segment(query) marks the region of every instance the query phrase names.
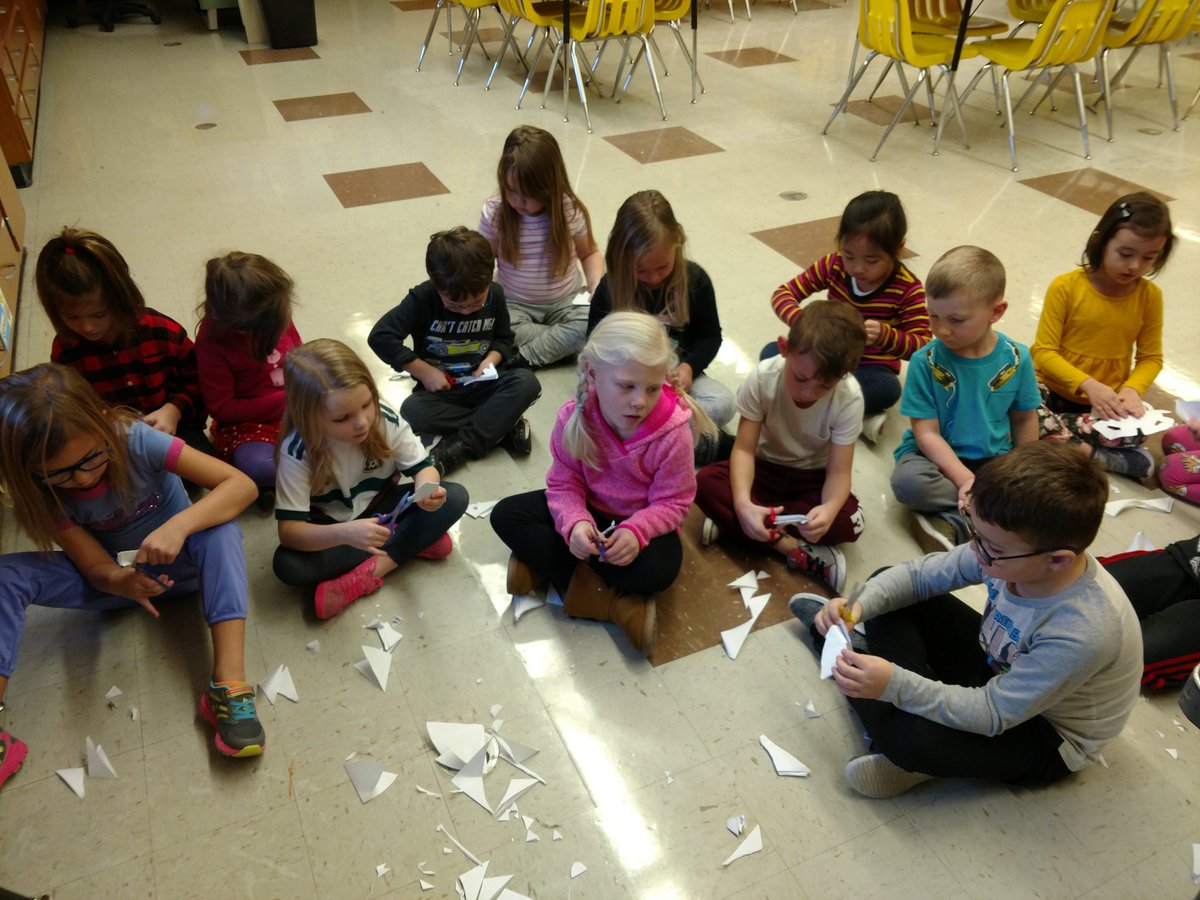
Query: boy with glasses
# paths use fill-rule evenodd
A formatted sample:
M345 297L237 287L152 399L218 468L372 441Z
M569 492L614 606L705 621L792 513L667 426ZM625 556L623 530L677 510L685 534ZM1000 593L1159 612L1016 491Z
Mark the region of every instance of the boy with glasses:
M850 787L866 797L892 797L934 777L979 777L1026 785L1054 782L1098 758L1102 747L1121 731L1138 696L1142 672L1142 640L1137 616L1119 584L1086 550L1098 532L1108 494L1107 478L1099 467L1062 443L1036 442L1022 445L978 471L968 505L973 537L966 544L882 571L867 582L856 602L797 594L789 606L820 642L829 629L864 620L868 652L844 649L834 666L833 679L860 717L872 741L871 752L851 760L844 771ZM948 592L977 582L986 585L987 601L982 615Z

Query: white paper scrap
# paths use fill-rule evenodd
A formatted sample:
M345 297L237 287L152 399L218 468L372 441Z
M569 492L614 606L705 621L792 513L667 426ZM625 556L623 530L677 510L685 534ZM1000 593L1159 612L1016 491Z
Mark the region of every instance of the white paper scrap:
M778 775L785 776L807 777L810 773L809 769L793 755L772 741L765 735L760 735L759 743L768 753Z
M478 900L496 900L501 894L508 882L512 879L512 875L505 876L495 876L483 879L478 897Z
M740 587L738 589L743 603L748 610L750 600L756 593L757 587Z
M536 822L536 819L532 817L522 815L521 818L523 824L527 829L531 829Z
M721 638L724 650L730 660L736 659L741 650L744 643L754 625L754 619L751 619L735 627L721 632Z
M832 678L834 666L843 649L847 648L850 644L849 640L840 623L834 627L830 627L825 636L825 642L822 652L820 667L820 679L828 679Z
M139 709L135 706L131 706L128 711L130 718L134 721L138 721L139 717Z
M740 836L743 832L746 822L746 817L742 814L728 818L726 822L727 829L735 836Z
M1174 759L1178 761L1179 755L1178 750L1173 748L1165 748L1167 753Z
M494 718L499 715L503 708L502 704L494 704L489 708L490 715Z
M478 382L491 381L497 380L499 376L494 364L489 364L480 375L473 375L457 378L456 383L464 386Z
M587 871L587 867L581 862L577 861L572 864L570 872L570 877L573 879Z
M746 588L757 590L757 578L754 570L750 570L736 579L728 583L728 587L739 589Z
M386 652L378 648L362 645L365 658L355 663L354 667L368 679L374 683L382 690L386 691L391 662L391 656Z
M420 793L431 797L440 799L441 795L440 794L425 788L419 785L416 785L416 790Z
M57 774L72 790L82 800L85 795L85 785L84 781L85 773L85 769L80 767L57 770Z
M118 776L102 746L97 744L88 735L86 742L87 774L92 778L107 778L116 779Z
M320 648L320 639L314 639L306 644L306 649L311 652L315 653L319 652Z
M458 877L457 885L465 900L479 900L480 894L488 863L484 862L467 871Z
M487 799L483 783L484 769L487 753L486 744L462 767L452 780L453 784L490 813L494 812Z
M448 768L460 769L488 743L487 735L481 724L467 723L427 722L427 731L433 744L439 752L437 761Z
M1165 734L1163 731L1156 729L1156 733L1160 739L1165 739Z
M395 773L385 771L382 764L371 762L345 762L344 767L363 804L379 796L390 787L397 777Z
M1169 513L1173 506L1173 499L1166 496L1159 496L1147 500L1135 499L1128 499L1112 501L1105 504L1105 514L1114 517L1126 509L1133 507Z
M670 771L665 771L664 774L668 785L672 784L674 780L673 775Z
M810 700L805 704L804 711L806 718L815 718L820 717L821 714L816 710L814 701Z
M258 683L258 687L271 704L275 706L276 696L282 696L299 703L300 698L287 665L281 665L274 671Z
M105 695L111 707L116 708L115 700L123 695L123 691L114 685L109 690Z
M432 883L428 882L423 879L419 879L419 884L422 891L427 891L431 890L435 887Z
M1104 437L1112 439L1123 437L1132 437L1138 434L1148 435L1169 429L1175 425L1174 420L1164 411L1145 405L1145 411L1141 417L1128 416L1117 419L1106 419L1094 420L1092 424L1094 431Z
M487 516L492 510L498 501L484 501L469 504L466 509L466 513L473 518L478 518Z
M1200 885L1200 843L1193 843L1192 848L1192 881L1194 885Z
M376 871L377 877L381 877L391 871L390 866L384 863L376 865Z
M511 738L502 738L497 735L496 739L500 756L508 762L518 765L540 751L527 746Z
M764 570L759 570L756 574L757 580L763 580L769 578L768 573Z
M536 780L525 778L512 778L504 795L497 807L498 810L504 810L514 802L518 797L538 783Z
M436 827L436 831L444 834L448 840L464 854L469 859L477 865L482 865L481 861L473 854L469 851L447 831L443 825L439 823ZM449 855L450 851L444 847L443 853Z
M516 624L525 613L545 605L547 601L531 594L529 595L514 595L512 602L514 624Z
M553 830L552 835L552 841L561 841L563 838L562 834L557 830Z
M505 720L497 718L492 720L490 727L491 732L498 733L502 728Z
M760 826L756 825L749 835L729 857L724 861L723 866L727 866L734 861L748 855L761 851L763 848Z
M444 847L443 846L442 851L444 855L451 855L452 851L449 847Z
M527 830L525 838L525 842L535 842L540 840L539 836L531 830Z
M428 868L428 864L423 861L418 863L417 867L419 872L425 875L432 876L436 874L435 871Z
M1138 531L1135 535L1126 552L1136 552L1141 551L1146 552L1153 551L1158 549L1147 537L1142 531Z
M400 632L396 630L388 623L381 622L375 628L381 641L382 649L386 652L390 653L400 641L403 636Z

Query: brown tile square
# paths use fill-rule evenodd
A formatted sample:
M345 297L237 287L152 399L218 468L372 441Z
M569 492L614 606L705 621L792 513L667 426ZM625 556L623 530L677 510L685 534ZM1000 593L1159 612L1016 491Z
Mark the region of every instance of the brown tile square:
M392 5L401 11L408 11L431 10L437 6L437 0L392 0Z
M722 152L723 148L708 141L686 128L679 126L610 136L604 139L642 164Z
M799 270L805 269L820 257L836 249L835 238L840 221L840 215L765 230L752 233L754 237L795 264ZM905 246L900 255L903 260L919 255Z
M887 96L877 96L872 100L851 100L847 104L844 112L881 126L888 125L903 101L903 97L891 95ZM918 105L914 102L920 122L924 125L930 125L928 105ZM905 124L913 125L913 114L911 106L901 121L897 123L897 128ZM933 128L929 131L931 141Z
M670 588L656 596L656 614L657 628L652 666L657 666L721 643L720 632L744 623L749 617L738 591L726 585L751 569L767 571L770 577L763 582L764 592L771 591L771 598L754 626L755 631L793 619L787 605L792 593L802 590L829 597L830 592L827 586L787 569L781 558L765 549L759 552L731 544L718 543L708 547L701 546L699 538L704 517L697 507L693 507L681 530L683 564L680 573ZM771 588L786 583L787 592Z
M503 41L505 36L504 30L499 27L482 27L477 30L477 34L484 43L499 43ZM465 30L455 30L453 40L456 45L460 45L465 37ZM444 31L439 33L444 41L449 35Z
M1019 179L1020 183L1099 216L1120 196L1137 191L1147 191L1164 202L1176 199L1166 194L1091 167L1029 179Z
M547 71L539 71L534 73L526 96L525 103L540 103L539 95L544 92L547 75ZM551 83L551 92L558 91L558 102L561 106L561 94L563 81L561 69L557 70ZM509 79L519 86L524 84L526 76L524 72L508 74ZM578 98L573 90L572 96L577 103ZM551 100L547 102L555 102Z
M1200 52L1195 52L1191 53L1182 54L1183 57L1191 59L1200 60Z
M707 52L706 56L739 68L797 61L794 58L763 47L746 47L735 50Z
M290 122L311 119L367 113L372 111L355 92L286 99L273 101L284 120Z
M255 65L294 61L314 60L321 58L311 46L302 48L286 49L277 50L273 49L257 49L238 51L247 65Z
M422 162L328 174L323 177L345 208L376 204L449 193L444 185Z

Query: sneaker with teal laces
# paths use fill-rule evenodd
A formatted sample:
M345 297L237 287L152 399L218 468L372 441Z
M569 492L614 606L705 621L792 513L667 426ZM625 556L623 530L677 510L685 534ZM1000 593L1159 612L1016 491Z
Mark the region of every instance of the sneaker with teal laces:
M261 755L265 747L265 733L256 713L254 688L246 682L239 682L218 684L212 682L201 696L199 705L200 715L217 730L214 741L216 747L222 754L233 757L245 757Z

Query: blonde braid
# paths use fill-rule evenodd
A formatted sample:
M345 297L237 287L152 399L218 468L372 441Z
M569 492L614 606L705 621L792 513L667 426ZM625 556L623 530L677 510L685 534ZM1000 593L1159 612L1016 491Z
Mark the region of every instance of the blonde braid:
M584 367L585 359L590 360L581 353L577 373L577 385L575 395L576 405L565 425L562 434L562 443L569 455L594 468L598 468L595 459L595 444L587 430L583 415L589 393L587 375Z

